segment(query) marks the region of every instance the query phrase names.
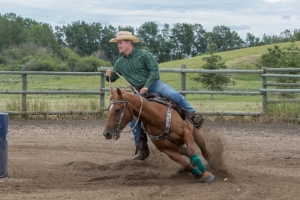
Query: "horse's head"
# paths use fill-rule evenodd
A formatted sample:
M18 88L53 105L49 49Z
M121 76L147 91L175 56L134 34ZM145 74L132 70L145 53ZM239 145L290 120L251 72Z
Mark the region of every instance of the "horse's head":
M131 120L132 122L133 116L132 111L128 104L125 94L124 95L118 87L116 91L111 88L110 89L110 93L111 97L110 100L110 104L108 108L108 116L103 133L106 139L110 139L114 138L115 140L119 139L120 135L120 133Z

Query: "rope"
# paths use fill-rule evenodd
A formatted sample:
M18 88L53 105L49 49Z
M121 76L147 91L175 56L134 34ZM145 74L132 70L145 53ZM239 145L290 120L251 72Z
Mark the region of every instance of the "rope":
M140 116L142 111L143 102L143 98L142 97L136 89L121 75L116 71L115 70L111 70L113 71L122 79L128 84L131 88L132 89L137 93L140 98L141 102L140 111L139 109L139 114L136 121L134 127L129 130L124 132L129 132L133 130L134 130L137 125L139 121ZM111 80L109 76L109 87L112 87ZM123 90L125 91L125 90L127 87ZM122 130L121 130L122 132L124 131Z

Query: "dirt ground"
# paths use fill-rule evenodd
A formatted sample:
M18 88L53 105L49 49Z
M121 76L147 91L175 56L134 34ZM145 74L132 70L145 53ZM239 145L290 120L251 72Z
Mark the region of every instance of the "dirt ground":
M102 134L105 121L101 120L38 120L18 121L10 120L8 131L8 177L0 178L0 199L94 199L162 199L166 200L183 199L219 200L238 199L256 199L271 200L278 199L295 200L300 198L300 127L295 125L237 124L221 122L205 122L202 131L211 152L214 156L216 169L212 171L216 178L211 184L201 182L189 173L181 171L181 167L161 153L150 143L151 155L146 161L132 161L131 158L135 148L133 144L131 133L122 133L120 140L106 140ZM202 156L203 162L207 165Z

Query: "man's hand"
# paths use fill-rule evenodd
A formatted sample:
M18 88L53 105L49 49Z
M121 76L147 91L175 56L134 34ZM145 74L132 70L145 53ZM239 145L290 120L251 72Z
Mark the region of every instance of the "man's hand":
M109 69L106 71L106 76L111 77L111 76L113 72L113 70Z
M144 87L140 89L140 94L143 94L147 92L148 90L148 88Z

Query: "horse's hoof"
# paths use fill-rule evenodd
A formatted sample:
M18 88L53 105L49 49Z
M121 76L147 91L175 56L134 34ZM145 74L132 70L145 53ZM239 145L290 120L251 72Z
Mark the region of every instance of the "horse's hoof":
M204 178L204 182L207 183L209 183L213 181L215 177L213 174L208 172L210 174L208 176Z

